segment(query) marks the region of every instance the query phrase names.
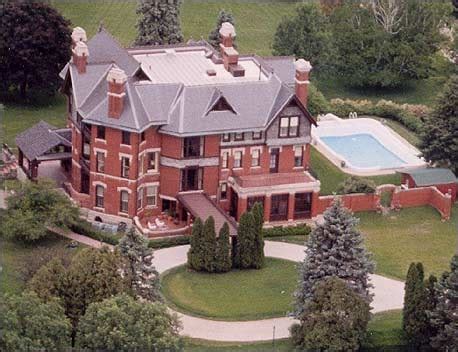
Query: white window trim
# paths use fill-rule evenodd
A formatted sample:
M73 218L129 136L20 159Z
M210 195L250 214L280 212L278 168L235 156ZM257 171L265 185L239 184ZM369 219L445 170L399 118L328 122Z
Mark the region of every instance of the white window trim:
M159 152L157 151L150 151L146 153L146 157L148 154L149 153L155 153L155 163L156 167L153 169L148 169L146 166L146 174L155 174L159 173Z
M93 181L93 186L100 186L104 187L105 190L107 187L107 186L104 182L98 181Z
M117 191L119 191L117 192L126 191L130 194L131 194L132 190L127 187L117 187Z
M157 147L155 148L147 148L139 152L139 156L146 153L151 152L156 152L160 153L161 149L162 148Z
M94 154L95 155L97 155L97 153L103 153L105 156L105 158L107 154L107 150L99 148L95 148L97 147L93 148Z
M232 154L233 154L240 151L240 153L241 151L243 156L245 153L246 148L242 147L240 148L233 148L232 150Z
M228 156L232 156L231 155L232 150L230 149L221 149L220 154L220 156L223 156L224 153L228 153Z
M121 160L124 156L124 158L128 158L131 162L132 160L132 156L131 154L121 153L120 151L119 156L119 160Z
M95 141L99 143L106 144L106 142L107 144L106 139L97 138L96 136Z

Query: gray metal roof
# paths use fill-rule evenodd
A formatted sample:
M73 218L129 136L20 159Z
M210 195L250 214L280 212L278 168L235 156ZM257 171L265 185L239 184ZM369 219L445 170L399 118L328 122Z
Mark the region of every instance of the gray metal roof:
M40 122L18 135L15 140L18 147L29 160L34 160L54 147L62 145L71 147L71 141L68 140L68 133L71 133L69 129L59 129L41 120Z
M75 100L75 105L85 122L138 132L142 131L151 126L161 126L160 130L166 133L182 135L211 134L232 131L249 131L264 130L284 106L294 98L294 90L291 86L294 82L294 59L290 57L268 58L264 59L254 56L250 59L261 63L265 75L263 80L232 80L222 83L195 85L187 85L183 82L175 82L163 83L139 80L137 73L141 64L133 58L137 49L131 49L131 54L118 43L112 36L102 29L88 42L89 52L89 60L85 74L79 74L71 62L62 72L62 75L70 76ZM129 78L126 84L126 93L123 111L119 119L108 118L107 84L106 77L110 69L115 66L119 67L125 71ZM224 98L233 110L221 111L212 111L211 107L219 98ZM196 44L191 44L189 50L196 50ZM186 45L179 45L180 51L186 50ZM140 49L158 51L157 47ZM172 56L172 62L177 58ZM311 118L308 112L306 117ZM247 56L243 60L249 60Z
M443 168L416 168L418 169L406 170L400 171L399 173L407 174L411 176L415 182L416 186L428 186L432 185L445 184L456 183L457 179L453 172L449 169Z

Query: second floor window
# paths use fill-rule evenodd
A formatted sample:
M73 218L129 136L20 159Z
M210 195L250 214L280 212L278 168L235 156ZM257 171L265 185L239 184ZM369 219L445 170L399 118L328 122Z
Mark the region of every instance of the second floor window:
M234 154L234 168L241 168L242 166L242 151L235 151Z
M229 152L226 151L222 153L222 167L223 169L227 169L228 167Z
M129 145L131 144L130 139L130 132L124 131L122 131L122 139L121 143L125 145Z
M130 159L127 157L122 157L121 160L121 177L126 178L130 177L129 176L130 164Z
M188 138L184 138L183 145L183 157L197 157L202 156L203 152L203 147L201 137L186 137Z
M100 185L98 185L97 184L96 189L95 206L99 208L104 208L104 187Z
M102 173L106 172L105 171L105 154L102 152L97 152L96 155L96 168L97 172Z
M243 141L244 139L244 133L235 133L234 136L234 140L237 141Z
M147 186L146 191L146 202L148 206L156 206L157 200L157 190L156 186Z
M105 140L105 127L103 126L97 126L97 131L96 138L100 139Z
M129 195L128 191L124 190L120 192L120 212L124 213L128 213L128 207Z
M299 134L299 117L297 116L291 116L289 117L281 117L280 122L279 133L279 137L297 137Z
M227 183L225 182L223 183L221 183L220 188L220 198L223 200L227 199Z
M303 162L303 150L302 146L298 146L294 148L294 166L297 167L301 167Z
M258 149L254 149L252 152L252 158L251 165L252 167L256 167L260 165L260 150Z
M158 170L158 153L156 152L149 152L147 155L147 170L150 171L157 172Z

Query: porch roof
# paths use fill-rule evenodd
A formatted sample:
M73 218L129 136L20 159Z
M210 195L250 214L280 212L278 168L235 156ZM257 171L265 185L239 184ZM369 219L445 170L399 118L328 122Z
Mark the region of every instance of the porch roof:
M243 188L254 187L269 187L279 185L295 184L304 183L311 183L316 181L312 176L305 172L294 172L290 173L277 173L258 175L253 175L235 176L234 178L236 182L239 186Z
M192 193L184 193L178 194L177 199L194 217L198 217L205 221L209 216L213 216L215 223L215 228L217 234L226 221L229 226L229 231L231 236L237 235L237 226L235 221L220 208L210 199L208 195L202 192L194 192Z

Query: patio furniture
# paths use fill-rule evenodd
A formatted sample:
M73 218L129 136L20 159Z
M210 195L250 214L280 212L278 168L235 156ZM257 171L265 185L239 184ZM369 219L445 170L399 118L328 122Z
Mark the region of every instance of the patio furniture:
M157 226L148 221L147 226L149 230L153 230L153 231L157 229Z
M162 221L157 218L156 217L155 222L158 228L159 227L161 229L165 228L166 227L165 222Z

